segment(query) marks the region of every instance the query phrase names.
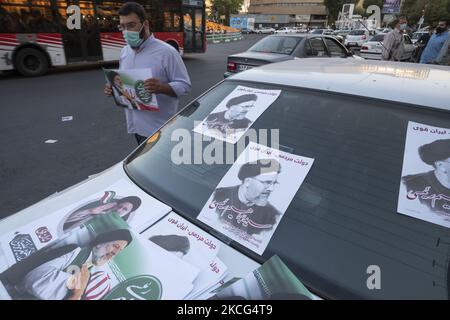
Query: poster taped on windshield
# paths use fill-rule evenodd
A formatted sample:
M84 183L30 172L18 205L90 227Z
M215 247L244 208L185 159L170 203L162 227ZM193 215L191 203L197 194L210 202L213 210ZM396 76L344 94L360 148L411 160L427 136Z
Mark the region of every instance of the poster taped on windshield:
M90 219L96 216L117 213L138 233L143 231L162 217L171 211L170 207L151 197L131 183L123 178L114 184L93 195L54 212L42 212L42 217L38 220L33 221L2 235L0 239L0 243L6 259L9 266L14 263L23 259L32 253L42 248L65 234L78 227Z
M307 175L313 164L314 159L291 154L251 142L222 179L198 216L199 220L253 251L262 255L288 207Z
M409 122L408 126L399 196L398 203L398 212L419 219L450 228L450 129L431 126L414 122Z
M134 110L159 111L159 107L157 102L156 95L149 92L144 86L144 81L152 78L152 70L148 67L143 69L131 69L123 70L103 69L107 82L111 86L114 100L117 106Z
M247 131L252 125L262 114L278 97L281 93L281 90L265 90L242 86L237 86L201 123L194 128L194 132L230 143L235 144Z
M144 300L181 299L187 296L193 287L192 283L198 275L198 269L143 238L131 230L127 223L116 212L108 215L97 215L50 244L1 272L0 278L9 296L0 298L44 300Z

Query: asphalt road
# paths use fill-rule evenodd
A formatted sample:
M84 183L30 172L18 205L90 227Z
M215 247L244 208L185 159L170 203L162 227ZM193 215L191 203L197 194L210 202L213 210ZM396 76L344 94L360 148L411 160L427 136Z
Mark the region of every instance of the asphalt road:
M104 77L100 67L91 67L83 69L75 68L56 70L45 76L36 78L24 78L13 73L0 74L0 217L4 218L50 195L85 179L89 176L104 170L124 159L137 145L133 137L127 134L123 110L114 106L112 100L103 95ZM207 54L185 55L184 60L190 75L193 87L191 94L179 100L181 108L222 79L226 68L226 57L230 54L244 51L264 36L254 35L246 35L243 40L229 43L208 45ZM61 121L64 116L73 116L73 121ZM48 140L57 140L57 143L44 143Z

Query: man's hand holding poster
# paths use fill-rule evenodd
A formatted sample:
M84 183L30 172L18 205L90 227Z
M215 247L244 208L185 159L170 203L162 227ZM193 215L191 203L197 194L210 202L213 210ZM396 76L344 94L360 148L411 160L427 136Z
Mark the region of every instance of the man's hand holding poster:
M251 88L251 87L238 86L192 131L224 141L234 144L243 136L250 127L275 100L277 99L282 90L267 90Z
M117 106L136 110L159 111L159 109L155 94L152 93L145 89L144 84L145 80L152 78L152 70L148 68L146 69L140 69L118 70L104 69L105 76L108 83L111 87L114 99Z
M409 122L406 141L398 204L398 212L416 218L446 227L450 227L450 129L437 127L413 122Z
M222 179L210 197L197 218L208 225L248 248L261 255L267 246L275 230L293 198L302 184L312 166L314 159L300 156L284 152L251 142L238 158L231 168Z

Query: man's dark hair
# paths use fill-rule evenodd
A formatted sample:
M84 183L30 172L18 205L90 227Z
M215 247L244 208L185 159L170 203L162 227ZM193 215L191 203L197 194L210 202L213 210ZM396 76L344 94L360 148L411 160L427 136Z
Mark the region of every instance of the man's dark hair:
M449 26L449 20L446 18L444 17L440 19L439 18L438 22L445 22L447 27Z
M126 3L122 5L118 12L119 16L126 16L132 13L135 13L139 18L142 23L146 20L147 20L146 13L144 8L141 4L134 2L126 2Z
M226 107L228 108L234 105L237 105L244 102L249 101L255 101L257 100L257 96L254 94L244 94L246 95L239 96L231 99L227 102Z
M389 27L393 29L395 29L395 28L400 21L400 20L401 19L397 18L395 19L389 23Z

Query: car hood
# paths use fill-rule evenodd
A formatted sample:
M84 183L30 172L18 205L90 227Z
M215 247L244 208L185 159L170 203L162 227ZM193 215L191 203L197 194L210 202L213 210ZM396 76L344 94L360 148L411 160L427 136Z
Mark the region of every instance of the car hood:
M292 59L293 58L289 55L273 53L251 52L245 52L229 56L227 61L231 61L245 63L258 65L262 62L266 62L270 63L274 62L278 62Z

